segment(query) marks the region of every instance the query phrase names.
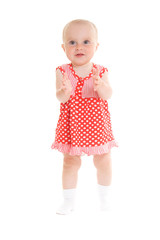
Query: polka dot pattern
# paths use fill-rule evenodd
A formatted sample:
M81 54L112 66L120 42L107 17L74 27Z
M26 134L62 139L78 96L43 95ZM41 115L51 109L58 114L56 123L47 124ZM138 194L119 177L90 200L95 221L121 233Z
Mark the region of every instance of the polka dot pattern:
M81 78L76 75L75 77L78 79L74 95L71 95L69 100L65 103L60 103L60 113L55 133L55 140L51 147L57 149L62 152L67 152L72 155L97 154L108 152L110 148L117 145L114 139L112 131L111 121L110 114L108 108L108 102L99 97L99 98L92 97L86 98L82 97L82 91L84 82L92 76L92 71L91 74L85 78ZM105 70L105 69L103 68L100 73L101 78Z

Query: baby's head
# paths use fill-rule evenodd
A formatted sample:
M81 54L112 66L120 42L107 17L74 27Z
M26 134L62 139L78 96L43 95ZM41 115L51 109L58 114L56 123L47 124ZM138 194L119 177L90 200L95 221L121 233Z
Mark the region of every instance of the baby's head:
M64 27L63 32L63 42L62 47L64 50L68 58L72 63L73 65L78 66L84 65L86 64L90 61L98 47L98 34L96 26L91 22L87 20L79 19L70 22Z
M66 24L63 30L63 34L62 39L63 37L63 42L64 44L66 39L67 29L68 31L70 27L74 25L77 29L80 26L88 26L91 32L92 30L94 35L95 41L98 41L98 32L96 27L95 24L87 20L81 19L77 19L75 20L74 20Z

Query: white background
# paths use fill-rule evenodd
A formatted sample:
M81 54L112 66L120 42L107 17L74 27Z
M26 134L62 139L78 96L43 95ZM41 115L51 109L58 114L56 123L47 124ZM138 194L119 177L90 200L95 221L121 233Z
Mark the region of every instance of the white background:
M1 1L0 8L0 70L0 103L1 107L0 142L0 234L1 240L16 239L39 239L78 239L130 239L160 239L158 228L160 210L159 183L159 164L160 158L159 149L160 123L159 106L159 86L160 76L159 71L160 59L159 14L158 1L124 1L102 1L51 1L21 0L9 1ZM113 96L109 103L114 134L116 139L119 143L119 148L112 149L113 169L113 177L112 184L114 200L113 201L114 209L112 213L104 214L97 211L98 201L96 186L96 171L93 165L92 156L82 156L82 166L79 172L79 180L77 188L77 212L69 216L60 216L55 214L56 209L62 197L61 193L62 154L56 150L50 148L55 136L55 129L59 114L59 103L55 95L55 68L59 65L69 62L61 48L61 36L64 25L69 21L78 18L83 18L94 22L98 26L100 47L94 57L93 62L103 65L109 69L110 82L113 89Z

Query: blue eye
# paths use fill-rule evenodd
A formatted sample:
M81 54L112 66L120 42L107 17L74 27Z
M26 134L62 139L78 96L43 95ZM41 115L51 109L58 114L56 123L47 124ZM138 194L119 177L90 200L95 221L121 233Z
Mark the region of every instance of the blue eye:
M76 42L72 40L72 41L69 42L70 45L75 45L76 43Z
M89 44L90 43L89 40L85 40L84 43L85 44Z

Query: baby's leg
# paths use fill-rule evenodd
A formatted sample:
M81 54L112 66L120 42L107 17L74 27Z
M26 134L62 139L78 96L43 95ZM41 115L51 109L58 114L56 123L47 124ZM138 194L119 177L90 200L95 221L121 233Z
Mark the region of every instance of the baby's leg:
M81 165L81 160L80 156L77 155L73 156L68 154L64 154L63 169L62 177L63 193L64 200L57 211L58 214L69 214L70 212L74 210L75 201L76 189L77 182L78 176L78 171Z
M62 177L62 181L63 189L69 189L76 188L78 177L78 171L81 165L81 157L77 155L71 156L73 155L65 154L64 153L63 170Z
M97 180L98 184L107 186L111 185L112 175L112 166L111 157L111 153L109 153L111 152L100 155L94 155L93 157L93 161L95 166L97 170Z
M110 152L105 154L99 155L94 155L93 160L95 166L97 170L97 177L98 189L100 200L100 206L101 210L107 210L111 209L111 188L112 172L112 167L111 156Z

